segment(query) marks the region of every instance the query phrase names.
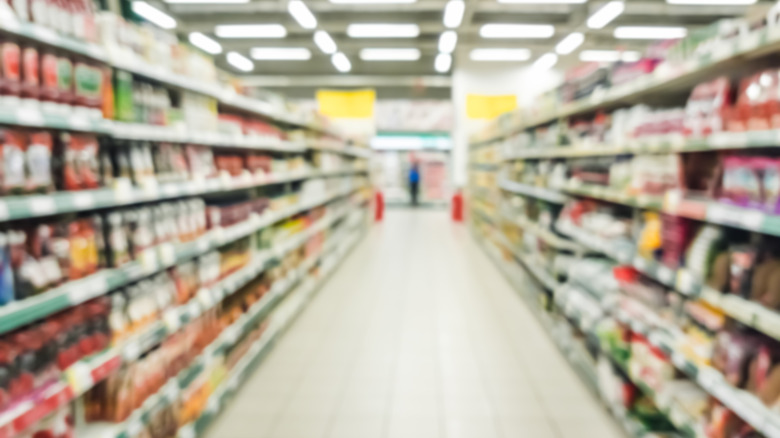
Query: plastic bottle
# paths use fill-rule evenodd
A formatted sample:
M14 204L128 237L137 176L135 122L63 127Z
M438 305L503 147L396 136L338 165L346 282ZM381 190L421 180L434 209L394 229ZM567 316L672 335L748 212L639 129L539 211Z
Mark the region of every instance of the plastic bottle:
M5 305L14 300L14 281L13 270L11 264L10 255L8 245L8 236L4 233L0 233L0 305ZM2 399L0 396L0 406Z

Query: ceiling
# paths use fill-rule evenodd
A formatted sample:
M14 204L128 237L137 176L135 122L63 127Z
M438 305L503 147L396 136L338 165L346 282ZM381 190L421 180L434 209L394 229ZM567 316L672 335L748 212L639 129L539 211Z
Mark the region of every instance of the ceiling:
M252 47L304 47L311 51L311 59L306 61L255 61L255 70L244 74L248 83L269 88L305 88L320 86L372 86L400 89L411 87L448 88L450 71L441 75L434 68L434 60L438 52L438 38L446 28L443 23L443 11L448 0L423 0L402 4L353 4L333 3L327 0L303 0L317 19L317 28L329 32L338 47L351 61L352 68L349 74L339 73L331 62L330 55L322 54L313 41L314 29L303 29L287 11L287 0L251 0L247 3L191 4L162 3L158 0L154 4L174 16L178 22L177 32L186 37L189 32L198 31L218 40L226 51L237 51L248 57ZM465 12L461 25L457 28L458 40L453 56L453 67L469 63L469 51L475 48L527 48L531 50L530 63L544 53L554 51L555 44L571 32L577 31L585 33L585 41L575 52L560 59L561 66L578 62L577 52L587 49L642 49L648 42L639 40L617 40L612 36L615 27L626 25L680 25L691 28L711 23L719 18L742 15L747 12L747 6L672 5L656 0L626 1L624 12L602 29L589 29L584 21L603 5L601 1L578 4L518 4L500 3L496 0L465 0ZM546 39L486 39L479 36L480 27L487 23L551 24L555 26L554 36ZM350 23L417 23L421 31L417 38L350 38L345 31ZM287 37L280 39L219 39L213 34L217 24L266 24L281 23L287 29ZM421 55L418 61L362 61L359 56L360 49L376 47L393 48L419 48ZM224 54L216 57L221 68L241 74L225 62Z

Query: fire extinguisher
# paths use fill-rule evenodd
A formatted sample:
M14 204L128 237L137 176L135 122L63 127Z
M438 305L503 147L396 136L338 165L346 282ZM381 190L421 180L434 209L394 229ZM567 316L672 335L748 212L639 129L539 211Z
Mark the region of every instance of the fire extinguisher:
M462 192L459 188L453 196L452 201L452 217L453 221L458 222L463 222L463 196Z
M378 222L382 221L383 217L384 209L384 202L383 195L381 191L377 190L375 193L375 221Z

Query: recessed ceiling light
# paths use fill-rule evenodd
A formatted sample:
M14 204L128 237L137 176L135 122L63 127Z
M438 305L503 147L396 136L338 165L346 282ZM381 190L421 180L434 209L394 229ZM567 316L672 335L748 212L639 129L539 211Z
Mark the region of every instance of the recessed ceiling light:
M448 28L456 28L460 26L462 22L465 10L465 4L463 0L450 0L445 7L443 18L443 24Z
M733 5L737 6L746 5L750 5L755 4L758 0L666 0L667 4L682 5L703 5L724 6Z
M556 52L561 55L566 55L572 52L584 42L584 35L579 32L573 32L560 41L555 47Z
M420 57L420 53L419 49L413 48L365 48L360 51L360 58L365 61L417 61Z
M639 60L641 56L639 52L635 51L600 50L585 50L579 53L579 60L586 62L615 62L619 61L630 62L634 62Z
M248 72L254 70L254 64L251 60L236 52L228 52L226 56L227 62L237 69L244 72Z
M284 38L287 33L285 27L279 24L236 24L234 25L217 25L215 28L215 34L221 38Z
M652 40L675 39L684 38L687 34L687 30L683 27L647 26L618 26L614 32L614 37L620 39L645 39Z
M510 4L579 4L586 3L587 0L498 0L499 3Z
M249 3L250 0L164 0L165 3L172 4L236 4Z
M404 4L415 3L417 0L330 0L331 3L338 4Z
M293 61L309 60L311 57L311 52L306 48L276 48L256 47L251 49L250 54L251 58L258 60L284 60Z
M332 38L327 32L322 30L319 30L315 32L313 39L316 45L323 53L328 54L332 54L337 51L337 47L335 42Z
M351 24L347 27L347 34L353 38L414 38L418 36L420 32L417 24L397 24L379 23L375 24L363 23Z
M440 53L435 59L434 66L436 71L440 73L445 73L450 70L452 62L452 58L450 54Z
M198 32L191 32L188 37L190 43L204 51L213 55L218 54L222 52L222 46L218 42L202 33Z
M470 59L474 61L504 61L509 62L524 61L530 59L531 54L530 50L523 48L482 48L478 49L473 49L470 53Z
M555 31L554 26L547 24L501 24L494 23L483 25L480 29L480 36L484 38L548 38L553 36Z
M303 29L313 29L317 27L317 19L302 0L290 0L288 3L288 11Z
M351 64L349 60L344 53L340 52L336 52L338 53L333 54L331 58L332 63L336 68L340 72L345 73L351 71Z
M624 12L625 6L624 1L610 1L604 5L589 17L586 22L588 27L594 29L601 29Z
M543 70L547 70L553 67L557 63L558 57L555 53L546 53L541 56L533 63L532 68L542 71Z
M439 39L438 48L439 52L446 53L452 53L456 47L457 41L457 34L454 30L449 30L442 33Z
M176 20L172 17L164 12L152 6L148 3L144 1L133 1L131 6L134 13L148 21L164 29L174 29L177 25Z

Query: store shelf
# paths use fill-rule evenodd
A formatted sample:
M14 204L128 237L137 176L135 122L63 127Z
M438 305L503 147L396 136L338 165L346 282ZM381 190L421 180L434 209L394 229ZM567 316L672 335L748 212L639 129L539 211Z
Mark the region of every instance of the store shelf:
M515 258L525 265L527 269L543 286L549 290L554 290L561 285L560 284L551 273L537 262L531 258L531 256L518 249L515 249L513 244L502 234L500 234L494 238L506 251L514 255Z
M501 178L499 182L499 187L507 191L519 194L533 197L555 203L560 204L564 203L568 200L567 196L559 191L551 189L538 187L513 181L503 178Z
M597 144L585 146L547 146L531 147L504 157L503 161L509 161L527 159L568 158L633 154L655 154L712 151L738 149L764 148L777 147L780 143L780 130L764 130L760 131L732 132L722 132L699 138L687 138L680 135L657 136L649 138L635 139L622 146L617 145Z
M315 200L305 202L282 211L261 216L252 216L248 221L230 227L215 229L195 241L179 244L164 244L146 251L139 259L119 268L102 270L86 278L70 282L31 298L12 302L0 308L0 333L5 333L47 316L105 294L110 291L131 283L145 276L206 253L223 245L249 235L278 221L352 193L354 189L334 193Z
M101 117L96 117L89 111L79 108L73 108L69 111L61 113L47 110L39 106L30 105L21 102L16 106L3 106L0 110L0 125L15 125L38 128L99 133L108 133L108 122Z
M564 104L557 108L530 118L490 138L471 142L475 146L498 141L526 129L575 115L588 113L597 110L607 110L663 94L685 92L700 82L723 75L724 71L742 66L748 61L773 55L780 47L780 36L776 31L770 35L770 30L763 28L748 33L730 47L724 46L716 56L704 56L697 59L689 59L686 63L679 66L671 66L662 64L650 74L644 75L626 84L609 88L602 92L594 93L588 97L574 102Z
M550 246L560 250L565 250L577 253L581 253L585 250L584 246L576 242L566 239L543 227L526 217L521 215L511 216L506 213L502 215L505 220L510 222L527 232L535 236Z
M125 179L126 184L116 184L114 188L107 188L69 192L61 191L43 195L26 195L2 197L0 201L0 221L18 220L59 214L120 207L140 203L163 201L181 197L203 195L267 186L308 179L365 173L365 171L346 169L330 171L308 171L274 175L252 174L247 172L240 177L231 177L225 174L218 178L159 184L154 180L142 187L134 187Z

